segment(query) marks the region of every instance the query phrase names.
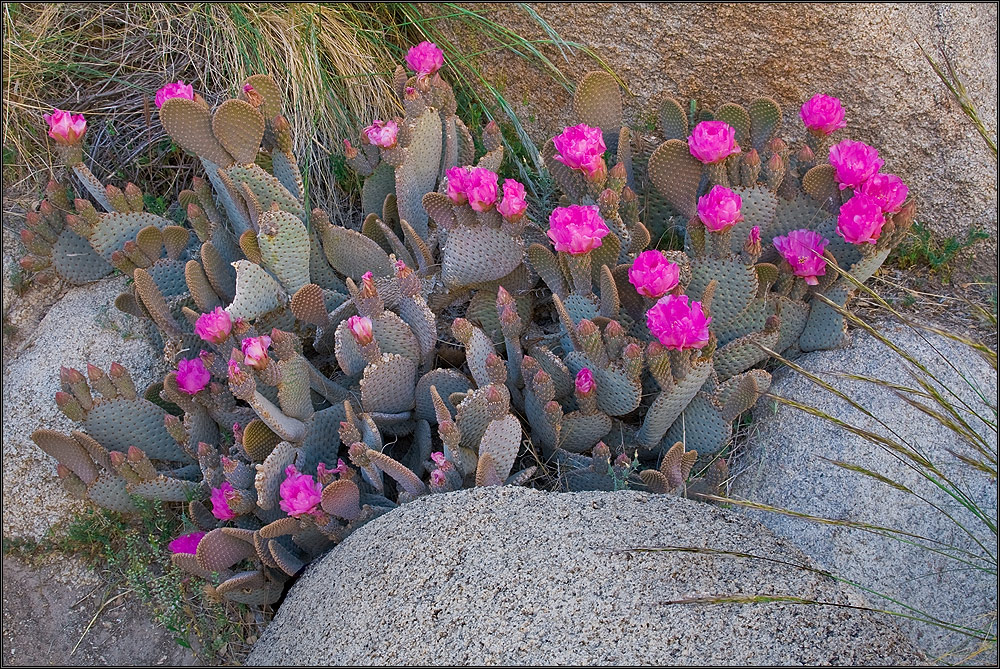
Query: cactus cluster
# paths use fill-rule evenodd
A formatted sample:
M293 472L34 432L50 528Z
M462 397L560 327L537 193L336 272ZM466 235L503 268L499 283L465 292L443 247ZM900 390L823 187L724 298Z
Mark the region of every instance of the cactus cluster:
M770 242L797 229L816 232L828 241L822 257L863 279L872 275L910 224L912 205L890 214L876 243L852 244L834 233L842 198L836 171L805 148L795 154L776 136L781 110L767 98L693 115L669 99L660 114L665 141L654 150L622 124L622 96L612 77L592 72L580 82L573 103L581 124L547 145L545 159L564 196L547 221L525 205L523 185L496 179L504 156L495 124L482 131L486 153L476 162L474 143L427 45L410 77L401 65L394 76L403 117L376 122L345 148L348 162L365 177L361 231L337 224L322 210L308 211L281 92L266 74L242 82L240 97L211 108L202 97L177 85L159 102L163 125L178 144L201 159L208 180L196 180L178 199L187 226L144 211L138 188L103 186L82 166L77 137L67 140L64 157L98 205L54 183L25 235L30 268L79 283L99 278L116 268L134 279L117 308L154 320L173 372L140 393L123 367L64 369L56 402L81 428L68 435L38 429L34 442L59 461L58 475L71 493L120 512L134 510L134 497L186 503L190 520L204 536L173 556L178 566L212 581L220 596L256 605L276 602L288 577L366 521L414 498L475 485L525 484L542 470L556 472L560 486L572 490L636 487L673 494L716 493L729 474L723 456L735 419L767 390L771 377L757 366L773 351L835 347L845 332L843 319L816 294L845 305L851 286L832 269L804 279ZM691 124L724 119L742 150L704 165L686 141ZM742 198L734 213L721 201L710 225L699 203L718 185ZM684 230L684 250L646 250L667 226Z

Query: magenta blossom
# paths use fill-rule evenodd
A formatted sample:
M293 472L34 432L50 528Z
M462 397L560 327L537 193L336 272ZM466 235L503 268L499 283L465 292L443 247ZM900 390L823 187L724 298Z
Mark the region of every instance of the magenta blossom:
M714 164L723 161L731 155L740 153L740 148L735 140L735 129L722 121L704 121L696 125L688 139L688 143L690 154L705 164Z
M206 534L206 532L194 532L181 535L169 542L168 547L172 554L195 554L199 543Z
M487 212L493 207L497 200L498 190L498 175L487 168L475 167L468 171L464 178L465 194L472 209L478 212Z
M862 193L857 193L841 206L837 223L836 232L848 242L853 244L876 243L880 235L885 221L885 217L879 203L874 199Z
M359 346L365 346L371 343L373 336L371 319L363 316L355 315L347 318L347 326Z
M66 145L76 145L85 133L87 125L84 117L81 113L75 115L70 112L54 109L51 114L43 115L43 119L48 123L49 128L48 135L59 144Z
M442 469L436 469L431 472L430 476L430 480L432 484L436 487L440 487L444 486L447 480L447 477L445 473Z
M192 85L185 85L182 79L176 82L167 84L158 90L155 97L155 104L157 108L161 108L168 99L177 98L182 98L194 101L195 97Z
M553 158L572 169L583 171L587 179L595 180L607 171L603 158L606 148L601 129L583 124L570 127L566 127L561 134L552 139L558 154Z
M658 299L677 286L679 281L679 267L667 259L661 251L650 249L639 254L628 271L629 282L634 286L639 294L649 298Z
M406 60L408 67L419 75L432 75L444 65L444 58L443 51L433 43L428 41L424 41L408 49Z
M567 207L560 207L553 210L550 216L550 228L547 235L553 243L556 250L569 253L575 255L584 254L602 245L601 239L611 232L600 216L598 206L571 205Z
M841 190L849 187L855 189L859 188L874 175L878 172L885 162L878 157L878 150L864 143L846 139L830 147L829 154L830 163L835 169L835 177Z
M234 498L237 493L231 484L227 481L223 481L221 485L217 488L213 488L211 493L212 513L217 519L224 521L232 520L236 515L229 505L229 501Z
M839 99L821 94L817 94L804 103L800 110L800 116L807 129L813 134L825 136L846 126L844 110Z
M515 223L522 218L527 208L527 204L525 198L525 189L524 185L513 179L505 179L503 186L503 196L501 202L497 208L498 212L508 221Z
M872 176L861 187L861 192L877 203L884 213L896 213L901 209L908 195L908 187L897 175L880 173Z
M577 374L575 378L575 386L576 392L582 395L586 395L594 391L596 387L592 371L588 368L582 368Z
M731 190L720 185L716 185L706 194L699 199L697 205L697 216L711 232L721 232L744 220L741 212L742 200L738 194Z
M232 321L228 313L221 307L217 307L212 311L200 315L195 324L195 331L198 336L205 341L217 344L221 344L229 338L232 327Z
M271 338L265 334L260 336L243 339L241 343L241 350L244 356L244 364L258 370L264 369L267 365L269 361L267 350L271 343Z
M206 369L202 359L197 357L189 360L182 359L178 362L178 366L176 378L179 389L186 394L193 395L201 391L207 386L211 379L211 373Z
M781 236L773 239L773 243L776 249L791 266L794 274L803 278L808 285L819 285L816 277L826 275L826 263L822 255L829 242L816 232L804 229L790 231L787 236Z
M293 464L285 468L286 479L278 486L281 499L279 503L280 508L291 516L296 517L315 512L322 499L322 485L311 476L300 473Z
M430 457L435 464L439 467L443 467L447 464L447 460L443 452L433 452Z
M466 188L466 184L468 169L464 167L454 167L446 170L447 184L447 195L455 205L461 205L467 203Z
M371 144L386 149L392 148L396 145L398 130L398 126L395 122L391 120L384 122L380 120L376 119L373 124L367 127L363 131Z
M676 350L701 349L710 341L709 326L712 319L705 314L700 302L691 302L687 295L666 295L647 311L647 325L650 331L665 348Z

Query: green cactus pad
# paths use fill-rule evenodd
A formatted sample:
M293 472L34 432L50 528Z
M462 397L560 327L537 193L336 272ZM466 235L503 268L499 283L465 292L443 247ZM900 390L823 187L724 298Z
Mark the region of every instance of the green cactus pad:
M435 222L439 228L444 228L449 230L456 225L454 210L455 206L447 195L443 193L433 192L429 192L422 197L422 205L427 213Z
M363 409L368 412L397 413L409 411L414 407L414 392L416 380L417 366L412 359L395 354L384 353L380 361L366 366L361 381L360 389Z
M170 556L172 565L188 573L211 582L212 576L212 572L204 569L198 564L196 555L187 553L175 553Z
M619 130L622 125L622 98L619 84L613 75L603 70L588 72L578 84L573 99L573 107L578 119L589 126L602 128L605 144L613 154L617 151Z
M740 317L757 294L758 284L757 274L754 270L735 258L725 259L706 257L698 257L691 261L692 278L686 289L688 295L694 300L700 299L711 280L718 280L718 285L711 303L710 314L713 320L712 327L722 327Z
M460 447L471 449L477 453L481 438L492 419L489 414L486 399L487 388L479 388L468 393L462 401L457 405L455 421L461 433Z
M438 112L432 109L427 109L408 126L409 141L404 150L403 163L395 170L397 206L400 218L406 220L421 237L428 238L428 219L421 202L423 195L436 189L442 149L442 123Z
M781 353L797 342L805 326L809 316L810 306L800 301L790 299L786 297L778 297L778 312L781 318L780 333L776 351Z
M185 280L191 295L200 312L208 312L219 306L222 306L222 302L212 287L201 265L196 260L189 260L185 266Z
M840 201L840 190L836 178L836 170L831 164L822 164L811 168L802 178L802 189L820 203L824 205L829 204L837 205Z
M414 335L419 346L422 361L428 367L432 364L437 342L436 323L436 318L430 310L422 297L416 295L415 297L402 299L397 306L397 310L404 321L410 328Z
M531 244L527 250L527 256L532 268L544 281L552 293L564 298L568 292L566 280L564 275L557 262L556 256L546 247L540 244Z
M98 478L98 470L93 459L85 448L75 438L47 429L37 429L31 435L31 439L44 452L68 468L86 484L90 484Z
M582 453L590 449L605 437L612 428L612 419L607 415L600 412L588 415L578 412L571 412L562 418L559 447L573 453Z
M469 304L466 311L466 317L488 334L495 344L503 343L504 338L496 306L496 291L481 290L476 292ZM516 310L523 324L531 323L533 309L533 302L530 294L514 297Z
M261 267L246 260L241 260L236 262L236 294L233 301L226 310L232 318L242 318L251 321L282 306L285 294L279 284Z
M304 200L304 185L298 165L294 155L278 150L274 150L271 155L272 159L272 171L274 175L288 191L300 201Z
M661 449L665 450L677 442L683 442L688 449L696 451L702 456L709 456L719 451L732 436L732 423L723 417L722 408L707 394L699 392L687 406L681 416L674 422L661 443Z
M310 282L309 270L310 266L310 235L305 225L299 217L282 211L266 211L260 216L257 240L263 265L273 273L288 293L292 294Z
M258 164L234 165L223 172L236 184L244 183L258 200L262 211L270 210L272 204L277 204L279 209L295 215L304 220L306 215L302 204L277 178L263 170Z
M257 473L255 477L255 487L257 491L257 505L261 508L267 510L278 508L280 484L285 480L285 470L287 466L293 464L301 451L288 441L281 441L265 459L263 463L257 465Z
M134 400L110 400L100 402L88 413L83 424L88 434L107 449L123 452L127 452L129 446L135 445L152 459L179 462L190 462L190 458L179 447L164 427L164 418L167 414L162 408L142 398Z
M685 409L712 373L712 364L710 360L695 362L684 377L676 381L671 388L658 394L647 412L642 425L636 436L637 442L647 449L655 448L664 435Z
M759 228L762 238L762 245L769 243L771 239L766 239L765 235L769 229L774 218L778 204L778 198L773 192L762 185L749 188L737 188L731 189L741 197L742 203L741 212L745 220L736 224L731 230L731 250L735 253L739 253L746 242L751 229L755 226Z
M88 240L81 237L71 230L65 228L51 248L52 264L57 273L66 280L75 285L80 285L94 281L103 277L110 273L113 269L106 259L99 255Z
M233 535L222 528L210 530L199 542L196 551L196 555L199 566L207 571L214 572L224 572L243 560L254 557L256 552L252 543Z
M286 548L277 540L272 539L267 542L268 548L275 563L283 572L289 576L293 576L301 570L306 564Z
M212 126L212 117L207 107L193 100L178 97L167 100L160 109L159 113L161 122L169 135L182 147L198 156L224 168L234 164L233 156L226 150L213 133Z
M483 226L472 228L460 226L449 232L447 241L444 247L442 263L442 279L447 286L454 288L500 279L512 272L521 262L524 254L523 243L520 239L512 237L501 230Z
M747 108L751 122L750 137L752 145L758 152L762 152L775 133L782 120L780 108L775 101L769 98L763 97L751 101Z
M738 104L730 103L726 103L716 109L714 115L716 120L725 122L736 130L735 140L740 147L748 147L751 127L751 120L750 115L745 108Z
M642 387L640 381L631 379L622 371L612 368L603 368L596 365L583 354L575 351L566 356L565 360L568 368L574 376L584 367L591 369L597 385L597 400L599 409L612 416L620 416L629 413L638 407L642 396Z
M358 518L361 514L359 489L354 482L346 479L334 480L323 489L321 507L325 512L348 521L352 521Z
M161 229L170 224L169 220L148 212L116 212L101 215L99 223L95 227L92 235L89 240L94 250L110 263L112 253L121 249L127 241L134 240L140 231L148 226L152 226Z
M722 419L730 421L734 420L742 413L750 409L754 405L761 394L767 392L771 382L771 377L769 373L763 370L755 369L734 377L721 384L716 392L716 398L723 407Z
M247 164L254 162L260 149L265 127L264 117L249 103L241 100L231 99L222 103L216 110L212 118L212 132L236 163Z
M88 498L99 506L114 511L125 513L132 513L139 510L128 493L125 479L109 472L104 472L87 489Z
M281 379L278 385L278 401L283 413L288 416L302 420L307 420L313 413L309 378L310 374L308 361L302 355L295 355L285 360L281 360L277 363L281 372Z
M147 499L174 502L185 502L194 498L205 497L207 492L204 488L202 483L161 476L155 479L142 481L127 485L128 493Z
M270 120L282 113L283 97L281 90L271 76L266 74L258 74L250 76L240 87L241 92L246 84L250 84L254 91L263 97L263 103L260 108L260 112L266 119ZM242 92L241 97L246 96Z
M570 201L578 203L587 192L586 184L581 173L571 169L561 162L554 159L558 153L551 139L550 140L543 145L541 153L544 163L551 175L559 185Z
M663 134L665 140L670 140L674 139L686 141L689 135L687 114L681 104L673 98L667 98L661 103L659 115L660 129Z
M216 593L230 600L250 606L264 606L273 604L279 600L284 588L283 581L266 580L260 571L239 573L216 587Z
M415 393L416 417L427 421L436 425L437 420L430 391L431 386L435 386L452 416L456 415L457 409L448 399L452 393L466 393L473 387L468 378L457 370L451 369L437 368L423 375L417 383Z
M364 273L371 271L375 277L388 277L394 274L391 261L383 249L374 241L355 231L337 226L329 226L321 231L324 252L329 263L337 272L359 282Z
M386 197L391 194L396 195L396 175L393 166L383 161L365 180L362 187L362 215L366 216L373 213L381 215Z
M164 258L144 270L149 275L165 299L173 301L174 298L188 295L189 291L186 281L185 272L185 263Z
M702 172L702 164L692 156L686 142L679 139L672 139L659 146L649 158L648 171L648 178L672 207L685 217L690 218L696 216L697 194Z
M506 479L509 475L517 455L521 442L522 431L520 422L512 415L508 414L504 418L492 421L486 429L479 446L480 462L484 456L488 456L492 459L496 473L501 480Z
M772 225L765 231L762 227L762 244L770 244L774 237L787 235L790 231L798 229L806 229L815 230L827 226L835 226L835 220L826 212L821 209L814 200L806 196L800 196L792 200L780 199ZM772 246L762 257L762 260L771 261L778 257Z
M409 494L414 496L426 493L426 487L422 480L406 467L392 458L378 451L369 450L366 455L376 467L392 478Z
M574 376L561 358L545 347L535 346L530 349L529 353L538 363L542 370L549 374L552 380L556 399L570 396L573 392L575 387Z
M217 295L226 303L231 302L236 293L236 275L235 268L227 262L211 242L205 242L201 248L201 258L202 266L209 281Z
M113 469L108 452L101 444L84 432L73 430L71 435L86 451L94 462L109 472Z
M780 335L780 329L767 334L762 332L747 335L732 341L717 350L713 356L714 366L720 380L724 380L737 374L766 359L769 355L755 344L758 344L772 350L776 349Z

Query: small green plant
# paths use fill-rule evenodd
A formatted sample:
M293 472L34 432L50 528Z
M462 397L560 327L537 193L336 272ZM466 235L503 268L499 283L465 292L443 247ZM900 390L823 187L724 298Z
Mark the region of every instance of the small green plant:
M915 222L909 236L895 251L896 264L902 269L924 266L935 272L940 272L945 279L950 275L950 264L960 252L985 239L989 239L990 235L977 227L968 231L963 239L952 236L942 239L937 238L927 226L919 222Z

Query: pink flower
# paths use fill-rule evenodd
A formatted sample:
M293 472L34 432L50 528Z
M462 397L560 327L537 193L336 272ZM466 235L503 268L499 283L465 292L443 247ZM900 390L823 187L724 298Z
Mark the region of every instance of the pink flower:
M243 339L241 343L241 350L244 356L244 364L259 370L265 369L269 361L267 350L271 343L271 338L265 334L260 336Z
M857 193L841 206L837 222L836 232L851 244L876 243L880 235L885 221L885 217L878 201L861 193Z
M370 143L385 149L390 149L396 145L398 130L397 124L391 120L384 122L380 120L376 119L373 124L365 128L364 132Z
M440 469L436 469L431 472L430 479L432 484L436 487L440 487L445 485L447 478L444 470Z
M901 209L908 195L908 188L902 180L896 175L879 173L872 176L861 186L861 192L877 203L884 213L896 213Z
M575 383L576 392L582 395L586 395L594 391L596 387L592 371L588 368L583 368L576 374Z
M286 479L279 485L279 493L281 497L279 504L280 508L291 516L296 517L314 512L320 503L322 496L322 485L311 476L300 473L294 465L289 465L285 470Z
M192 85L184 85L183 79L176 82L167 84L158 90L155 97L155 105L159 110L168 99L177 98L182 98L190 100L194 100L195 98Z
M704 121L696 125L688 139L689 150L692 155L704 164L712 164L721 162L733 154L740 153L740 148L735 141L735 129L722 121Z
M373 336L371 318L355 315L347 319L347 326L359 346L366 346L372 342Z
M842 129L846 126L844 110L839 99L821 94L817 94L803 104L800 110L800 116L807 129L814 134L826 136L838 129Z
M469 169L464 167L454 167L446 170L447 184L447 194L454 204L461 205L467 203L467 197L465 192L466 186L466 179Z
M443 452L432 452L431 457L432 461L439 467L444 467L447 461L445 456Z
M195 554L197 547L201 540L207 533L201 531L181 535L169 542L168 547L171 553Z
M490 210L496 202L498 193L498 178L497 174L486 168L475 167L468 171L464 178L465 194L472 209L478 212L485 212Z
M178 362L177 377L177 383L180 390L187 394L193 395L199 392L205 388L211 379L211 373L206 369L202 360L198 357L188 360L183 359Z
M639 254L628 271L629 282L634 286L639 294L654 299L658 299L678 285L679 279L679 266L669 261L659 250L651 249Z
M497 208L498 212L508 221L515 223L521 219L526 211L527 205L525 198L525 189L524 185L513 179L505 179L503 186L503 198Z
M227 340L232 329L232 321L228 313L221 307L216 307L213 311L202 314L197 320L195 326L195 331L198 336L205 341L217 344L221 344Z
M699 218L711 232L721 232L733 226L744 219L741 212L742 200L738 194L731 190L720 185L716 185L706 194L699 199L697 205L697 213Z
M232 520L236 515L229 505L229 500L233 498L237 493L233 487L228 481L224 481L218 488L213 488L211 493L212 513L217 519L224 521Z
M855 189L859 188L874 175L878 172L885 162L878 157L878 151L864 143L846 139L835 145L831 146L829 153L830 164L834 167L836 172L835 177L839 184L841 190L849 187Z
M408 67L419 75L432 75L444 65L444 58L442 50L433 43L428 41L424 41L408 49L406 60Z
M687 295L668 295L658 300L656 304L647 311L647 325L650 331L664 347L675 350L698 349L703 348L709 341L709 325L712 319L705 315L700 302L691 302Z
M594 180L606 174L606 166L603 158L606 148L600 128L591 127L584 124L564 128L564 132L552 139L558 154L553 158L570 168L583 171L587 179Z
M777 237L772 240L776 249L791 266L794 274L803 277L806 283L810 285L817 285L818 281L816 277L826 275L826 263L822 255L824 250L829 242L816 232L804 229L790 231L787 236Z
M54 109L51 114L43 115L43 119L48 123L49 128L48 135L59 144L66 145L76 145L85 133L87 125L83 114L74 115L70 112Z
M550 228L546 235L552 240L556 250L576 255L586 253L602 245L601 238L607 235L610 231L599 214L598 206L571 205L554 209L550 216Z

